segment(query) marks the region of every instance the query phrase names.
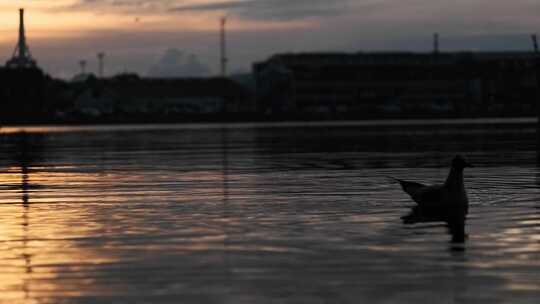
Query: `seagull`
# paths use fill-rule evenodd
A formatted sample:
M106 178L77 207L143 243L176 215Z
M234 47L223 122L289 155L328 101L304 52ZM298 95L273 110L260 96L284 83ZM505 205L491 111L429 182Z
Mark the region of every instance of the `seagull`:
M417 203L419 207L423 207L428 208L432 207L437 208L460 207L466 209L468 208L468 200L463 179L463 174L464 168L471 167L473 166L466 161L464 157L458 154L452 161L449 174L443 185L424 185L420 183L391 178L398 181L405 192L410 195L413 200Z

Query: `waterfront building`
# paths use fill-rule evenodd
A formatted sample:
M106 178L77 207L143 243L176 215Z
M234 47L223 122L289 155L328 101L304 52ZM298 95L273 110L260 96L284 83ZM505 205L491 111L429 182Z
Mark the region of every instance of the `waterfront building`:
M380 52L376 53L313 53L276 55L263 62L256 63L253 68L257 86L257 103L260 111L274 116L321 117L337 118L384 117L459 116L516 115L530 113L537 107L534 101L535 88L533 54L524 52L482 52L430 53Z

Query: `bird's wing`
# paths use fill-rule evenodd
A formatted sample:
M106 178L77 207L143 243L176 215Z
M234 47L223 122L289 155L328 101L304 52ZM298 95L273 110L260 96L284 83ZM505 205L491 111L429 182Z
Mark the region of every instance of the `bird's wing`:
M405 192L411 196L413 200L419 204L424 204L435 203L440 202L443 197L443 191L442 186L438 185L432 186L427 186L420 183L402 180L394 178L393 179L399 182Z
M444 200L443 186L439 185L435 185L433 186L426 186L417 190L415 194L410 196L420 205L433 205L442 203Z

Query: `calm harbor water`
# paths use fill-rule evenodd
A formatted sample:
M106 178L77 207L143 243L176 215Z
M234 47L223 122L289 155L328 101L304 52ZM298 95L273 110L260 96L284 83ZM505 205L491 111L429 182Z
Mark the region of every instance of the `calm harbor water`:
M271 124L68 127L3 127L0 136L0 303L538 303L540 299L540 170L537 160L536 129L531 119L497 120ZM444 181L451 158L460 152L476 166L464 172L471 205L465 226L466 242L454 242L444 222L404 224L401 217L409 213L414 204L388 176L430 183Z

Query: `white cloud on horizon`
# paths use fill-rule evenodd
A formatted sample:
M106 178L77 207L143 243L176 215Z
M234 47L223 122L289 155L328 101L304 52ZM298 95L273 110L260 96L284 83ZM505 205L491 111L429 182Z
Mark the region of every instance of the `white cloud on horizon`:
M175 48L167 49L162 57L152 66L147 74L150 77L166 78L179 77L205 77L210 76L210 68L200 61L197 55L184 52Z

